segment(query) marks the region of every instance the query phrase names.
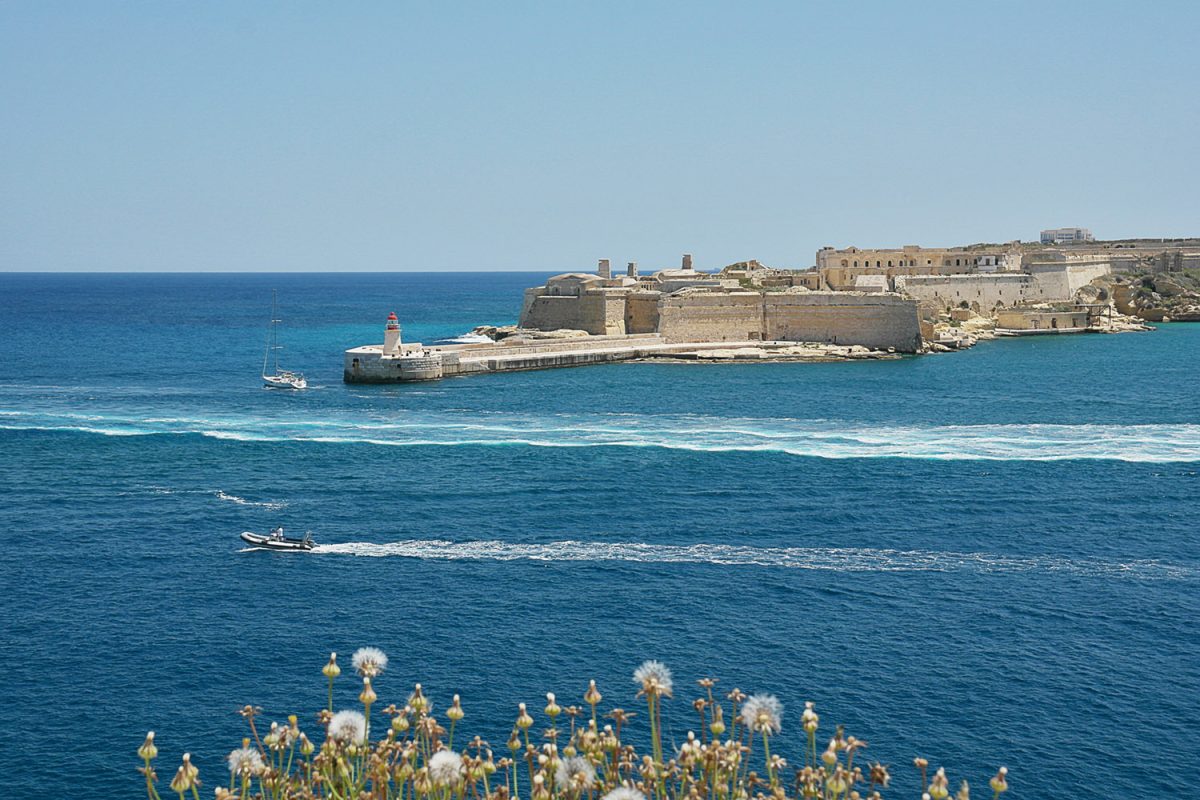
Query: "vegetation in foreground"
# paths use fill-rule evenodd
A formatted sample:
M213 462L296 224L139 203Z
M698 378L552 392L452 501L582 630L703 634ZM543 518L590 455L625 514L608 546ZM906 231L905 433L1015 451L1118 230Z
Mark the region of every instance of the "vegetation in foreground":
M217 800L300 800L310 798L341 800L748 800L752 798L813 798L817 800L878 800L890 782L889 767L866 759L867 743L838 729L823 748L818 743L819 718L810 702L799 717L805 741L804 765L792 765L771 750L784 728L782 704L771 694L747 695L735 688L720 698L713 678L698 681L701 696L692 702L698 725L676 749L664 752L661 703L674 697L672 672L660 662L647 661L635 670L637 711L600 710L602 696L593 680L582 697L584 706L560 706L554 694L547 694L541 733L525 704L521 703L502 757L477 736L465 742L457 727L466 714L457 694L439 718L418 683L404 704L381 707L372 682L384 672L388 659L382 651L368 647L355 652L351 664L362 681L361 709L333 710L333 683L342 671L333 653L322 671L328 683L328 705L316 715L321 730L319 746L302 731L294 714L285 724L259 722L259 708L247 706L240 710L252 734L228 755L228 782L223 776L214 789ZM186 752L168 788L181 799L200 800L200 773ZM923 800L947 800L953 791L943 768L930 773L926 760L917 757ZM138 750L149 800L161 800L154 762L158 754L153 731ZM635 717L642 717L648 725L649 752L640 752L624 739ZM988 783L993 800L1008 789L1003 766ZM969 800L969 786L964 780L953 794L955 800Z

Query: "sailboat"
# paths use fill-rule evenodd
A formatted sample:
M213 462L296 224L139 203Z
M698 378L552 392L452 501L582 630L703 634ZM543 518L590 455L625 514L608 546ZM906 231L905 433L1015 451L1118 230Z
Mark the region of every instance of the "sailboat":
M262 375L265 386L269 388L302 389L307 388L307 381L302 373L280 369L278 354L281 347L278 343L278 325L281 321L277 314L277 292L273 290L272 297L272 312L266 350L264 354L264 361ZM274 374L268 374L267 369L272 352L274 353Z

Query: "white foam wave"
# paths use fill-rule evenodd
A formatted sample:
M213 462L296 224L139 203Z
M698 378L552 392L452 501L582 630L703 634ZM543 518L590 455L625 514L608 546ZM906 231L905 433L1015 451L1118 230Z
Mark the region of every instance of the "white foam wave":
M440 340L446 343L463 344L488 343L493 341L491 338L480 334L464 334L456 337Z
M230 494L218 489L215 493L217 499L234 503L239 505L262 508L270 510L281 510L287 506L287 502L254 501L235 495Z
M982 552L953 552L860 548L763 547L714 544L672 545L631 542L593 542L568 540L545 543L513 543L496 540L456 542L438 539L424 540L415 539L384 543L360 542L317 545L312 553L366 557L401 557L426 560L477 560L500 561L684 563L730 566L749 566L847 572L940 572L967 571L997 573L1042 571L1078 575L1122 575L1141 578L1173 578L1196 577L1197 569L1147 559L1121 562L1048 556L1011 556Z
M641 447L706 452L760 452L833 459L886 458L945 460L1051 461L1085 459L1162 463L1200 461L1200 424L1098 425L1078 424L887 425L783 418L754 419L693 415L583 414L522 414L457 411L419 411L359 417L340 411L323 418L299 417L155 418L62 414L26 414L22 418L4 417L0 429L78 431L113 436L195 434L217 439L247 442L302 442L412 447L501 446L552 447Z

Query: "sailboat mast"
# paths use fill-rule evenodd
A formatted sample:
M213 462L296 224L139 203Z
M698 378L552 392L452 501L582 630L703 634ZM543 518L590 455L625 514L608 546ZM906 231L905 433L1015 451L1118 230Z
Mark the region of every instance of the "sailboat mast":
M274 349L274 374L279 375L278 354L279 349L278 340L278 324L279 320L277 316L277 290L273 290L272 317L273 351Z

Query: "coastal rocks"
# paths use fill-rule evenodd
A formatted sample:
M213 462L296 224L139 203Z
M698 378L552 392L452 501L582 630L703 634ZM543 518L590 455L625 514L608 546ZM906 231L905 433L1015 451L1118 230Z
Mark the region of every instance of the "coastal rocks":
M1200 321L1200 272L1193 270L1165 273L1152 273L1113 277L1106 288L1111 288L1111 293L1117 310L1123 314L1137 317L1147 321Z

